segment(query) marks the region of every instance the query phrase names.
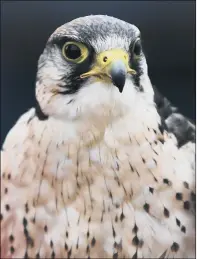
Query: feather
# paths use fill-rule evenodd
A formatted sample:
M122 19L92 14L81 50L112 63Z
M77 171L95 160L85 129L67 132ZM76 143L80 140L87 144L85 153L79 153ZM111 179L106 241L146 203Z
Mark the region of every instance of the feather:
M126 78L124 88L121 94L113 84L98 80L83 81L82 85L77 80L77 91L63 95L57 91L61 86L67 88L60 78L66 80L79 70L74 71L74 64L67 63L59 56L58 41L62 36L74 35L75 40L80 38L87 39L99 52L111 48L129 49L131 40L139 36L139 32L136 27L114 18L106 16L87 16L60 27L49 40L39 62L36 87L37 105L22 115L7 135L1 153L1 258L132 258L165 258L168 253L168 258L195 258L195 145L193 135L193 125L173 108L165 98L156 96L163 103L159 105L158 99L154 101L153 90L147 72L146 60L143 54L136 61L142 73L138 74L137 82L130 77ZM52 40L56 40L54 47Z

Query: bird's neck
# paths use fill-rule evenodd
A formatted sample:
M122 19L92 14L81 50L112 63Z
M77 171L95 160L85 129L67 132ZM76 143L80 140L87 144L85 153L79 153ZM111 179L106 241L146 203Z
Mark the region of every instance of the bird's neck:
M139 105L134 111L128 112L123 114L117 112L115 117L114 114L105 116L101 114L94 116L88 116L85 118L80 118L76 120L65 120L53 117L49 117L49 119L43 122L38 121L34 124L36 125L34 129L36 135L40 138L40 133L36 134L37 128L44 128L48 133L44 135L51 137L51 141L59 145L63 142L64 144L71 143L85 147L93 146L102 141L106 141L106 136L113 136L113 138L117 140L120 139L122 140L127 139L128 134L134 137L137 137L143 135L145 131L153 129L157 130L160 123L160 118L153 104L152 104L147 107ZM37 125L41 125L38 127Z

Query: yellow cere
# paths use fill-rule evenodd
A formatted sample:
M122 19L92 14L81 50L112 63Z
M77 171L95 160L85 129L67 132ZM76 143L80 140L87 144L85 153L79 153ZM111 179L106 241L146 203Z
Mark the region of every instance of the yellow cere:
M83 78L91 76L100 76L104 75L109 76L109 73L108 73L113 63L119 60L122 60L125 65L127 72L128 73L132 74L136 74L136 71L130 68L129 65L129 58L128 53L121 49L110 49L112 50L108 50L101 53L96 57L96 61L94 67L88 72L81 75L80 77Z

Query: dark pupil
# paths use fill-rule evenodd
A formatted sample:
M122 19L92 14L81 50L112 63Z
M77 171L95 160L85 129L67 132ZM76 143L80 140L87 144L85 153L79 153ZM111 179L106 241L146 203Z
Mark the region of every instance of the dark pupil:
M73 44L69 44L71 45L66 46L65 51L66 56L70 59L76 59L80 57L81 55L81 51L79 47Z
M135 44L134 49L135 50L133 50L136 55L140 55L142 49L140 40L138 40Z

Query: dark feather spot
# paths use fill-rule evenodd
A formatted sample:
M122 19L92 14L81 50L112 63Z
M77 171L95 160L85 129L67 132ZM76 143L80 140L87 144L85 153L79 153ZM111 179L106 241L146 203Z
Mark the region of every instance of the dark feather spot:
M29 124L35 116L35 114L34 114L28 119L27 124Z
M184 204L184 209L189 210L190 208L190 202L189 201L185 201Z
M161 259L165 259L166 257L167 250L165 250L160 256L159 258Z
M51 239L50 243L50 247L53 248L53 241Z
M54 259L55 257L55 252L53 251L52 250L51 257L52 258Z
M10 209L10 207L7 203L5 206L6 211L9 211Z
M142 157L142 161L145 165L146 161L144 158L143 159Z
M186 233L186 228L187 227L183 226L182 225L181 230L183 233Z
M91 246L94 247L96 243L96 240L94 236L91 241Z
M177 252L179 250L179 246L178 243L174 242L171 247L171 251L173 252Z
M72 246L71 248L68 252L68 257L69 259L72 253Z
M25 227L24 230L24 234L26 238L27 238L29 234L27 229Z
M118 216L116 214L115 218L115 222L118 222Z
M155 165L157 165L157 161L153 158L153 160L155 163Z
M134 172L134 170L133 166L129 163L131 171Z
M38 252L36 255L36 259L40 259L40 254Z
M120 221L123 221L125 217L123 213L123 211L120 216Z
M114 253L113 255L113 259L117 259L118 257L118 253Z
M143 240L139 240L139 243L138 247L141 248L143 246L144 242Z
M132 230L133 233L137 233L138 229L137 225L135 223L135 225Z
M120 186L120 182L118 177L115 176L114 179L117 183L118 185L119 186Z
M154 175L154 181L157 182L158 182L158 181Z
M117 242L114 242L114 248L117 248L118 244L117 246Z
M109 191L109 196L112 200L113 199L111 191Z
M75 99L71 99L67 104L69 104L73 102L74 100Z
M155 154L158 155L158 153L153 149L152 149Z
M30 258L29 257L27 252L26 250L24 257L26 259Z
M48 230L48 228L46 224L44 227L44 231L47 232Z
M191 192L191 199L192 201L196 201L196 194L193 192Z
M137 259L138 258L137 251L136 251L132 258L133 259Z
M163 181L163 183L168 185L171 186L172 185L171 181L170 181L166 178L164 178Z
M169 218L170 214L168 209L164 207L164 216L168 218Z
M118 163L116 161L116 168L118 172L120 168L120 167Z
M90 250L89 244L88 246L87 244L86 253L89 254Z
M146 212L149 213L150 205L147 203L145 203L143 207Z
M68 246L66 242L65 243L64 247L66 251L68 250Z
M14 241L14 236L12 235L9 236L9 241L12 242Z
M104 212L102 212L101 219L101 224L103 222L103 218Z
M187 182L183 182L184 187L187 189L189 189L189 184Z
M30 245L33 249L34 245L34 241L29 235L26 239L27 245Z
M118 208L120 207L120 204L119 203L115 203L115 207Z
M134 246L138 246L139 244L139 240L137 236L137 235L133 238L132 243Z
M178 200L182 200L183 198L183 197L182 193L178 192L180 193L176 193L176 199Z
M69 235L68 232L69 231L66 231L66 235L67 239Z
M149 186L149 190L153 195L154 189L155 188L150 187Z
M89 238L89 229L87 232L87 238Z
M179 219L176 218L176 222L177 226L181 227L180 226L180 224L181 224Z
M144 89L142 85L141 86L140 84L139 89L140 92L144 92Z
M11 174L8 174L8 180L12 179L11 178Z
M12 246L11 245L10 250L10 251L12 255L15 251L15 248Z
M4 193L7 194L8 190L8 188L5 188Z
M140 175L138 171L137 170L136 168L135 171L137 174L139 178L140 176Z
M163 138L159 138L159 140L163 145L164 143L165 142Z
M116 233L114 229L113 224L112 226L112 231L114 239L116 235Z
M25 212L28 213L29 211L28 204L26 202L25 207Z
M115 242L114 243L114 248L115 248L121 251L122 249L122 239L119 243Z
M26 218L24 216L23 220L23 224L24 228L26 228L28 223Z
M153 131L156 135L157 133L157 132L154 128Z

